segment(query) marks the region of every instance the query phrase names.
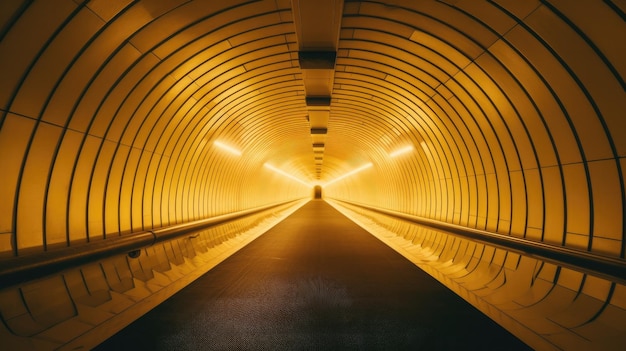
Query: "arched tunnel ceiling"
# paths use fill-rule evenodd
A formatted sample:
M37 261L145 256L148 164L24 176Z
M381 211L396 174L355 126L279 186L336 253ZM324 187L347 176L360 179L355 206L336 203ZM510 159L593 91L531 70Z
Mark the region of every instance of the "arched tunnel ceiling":
M17 255L18 251L178 223L279 200L308 196L309 188L268 169L266 163L308 184L326 184L371 163L371 167L327 186L325 194L467 226L623 257L625 111L624 75L626 71L624 4L619 1L582 2L561 0L531 1L318 1L334 11L330 15L317 17L304 10L294 17L294 9L307 9L304 1L275 0L261 1L104 0L14 1L0 3L0 156L3 161L0 251ZM311 108L307 103L307 79L299 60L303 50L335 51L329 107ZM331 30L309 35L336 35L337 39L303 48L301 31L317 27L301 25L305 20ZM311 116L316 110L327 111L326 134L311 135ZM409 153L390 158L391 152L412 145ZM237 149L237 155L215 146L216 141Z
M0 333L23 346L42 336L49 347L52 334L81 319L74 300L101 294L132 295L165 275L152 275L152 263L128 258L127 242L180 274L167 287L191 282L185 254L189 244L213 261L224 242L262 223L266 226L313 196L313 185L322 185L324 197L389 245L406 249L411 260L440 281L530 344L541 347L615 349L614 341L624 345L626 298L623 275L626 251L626 117L626 3L622 0L399 0L381 1L321 0L1 0L0 5L0 277L10 277L87 257L90 264L6 290L0 280ZM203 244L170 240L173 232L181 233L228 218L229 222L199 235ZM92 254L104 246L115 255L96 268ZM519 254L537 246L568 259ZM469 240L445 233L450 228L481 235L478 240ZM129 290L117 291L112 282L123 270Z

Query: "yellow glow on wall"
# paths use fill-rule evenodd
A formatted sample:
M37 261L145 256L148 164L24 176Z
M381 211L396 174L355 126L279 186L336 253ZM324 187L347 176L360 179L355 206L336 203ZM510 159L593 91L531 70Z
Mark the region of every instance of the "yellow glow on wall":
M400 155L405 154L412 151L413 150L413 146L412 145L408 145L408 146L403 147L392 152L388 155L392 158L396 157Z
M351 171L347 173L324 184L324 186L326 186L336 182L347 177L355 174L370 167L372 167L373 164L370 162Z
M237 149L233 147L223 143L219 141L216 141L215 140L214 145L221 149L226 151L232 154L239 156L241 156L242 152Z
M298 182L308 187L312 187L312 185L306 182L305 182L298 178L284 171L279 169L272 165L268 163L263 164L265 167L274 171L282 175Z

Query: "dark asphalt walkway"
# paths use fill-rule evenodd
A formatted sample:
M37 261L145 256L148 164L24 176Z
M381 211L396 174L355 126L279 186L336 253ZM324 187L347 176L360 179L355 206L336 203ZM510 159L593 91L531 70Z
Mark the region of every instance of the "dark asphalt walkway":
M184 289L101 345L97 350L527 350L525 345L428 275L321 200L308 203L282 222Z

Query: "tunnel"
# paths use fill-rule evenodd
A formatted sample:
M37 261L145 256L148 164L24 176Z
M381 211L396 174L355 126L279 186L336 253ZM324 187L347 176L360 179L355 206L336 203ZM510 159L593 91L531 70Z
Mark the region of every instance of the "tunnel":
M313 198L316 199L322 199L322 189L321 185L318 185L314 186L314 194Z
M626 348L625 174L626 158L626 3L620 0L363 0L136 0L3 0L0 5L0 341L11 350L90 349L153 308L309 202L324 200L535 350L617 350Z

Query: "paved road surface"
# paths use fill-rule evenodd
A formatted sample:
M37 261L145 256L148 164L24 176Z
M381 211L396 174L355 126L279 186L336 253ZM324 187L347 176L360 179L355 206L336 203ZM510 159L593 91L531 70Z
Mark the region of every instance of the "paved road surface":
M525 345L435 280L321 200L315 200L308 203L282 222L165 302L99 346L98 350L528 350Z

